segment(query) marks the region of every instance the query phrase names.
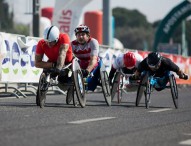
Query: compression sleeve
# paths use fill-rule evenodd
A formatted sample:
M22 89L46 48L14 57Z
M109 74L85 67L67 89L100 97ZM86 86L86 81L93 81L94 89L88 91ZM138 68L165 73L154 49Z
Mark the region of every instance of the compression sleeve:
M173 61L168 58L164 57L163 58L164 65L165 63L166 65L170 71L176 72L176 74L179 70L179 67L173 62L171 62Z
M137 71L139 72L143 72L144 70L148 70L148 67L146 59L148 58L146 58L141 62L139 63Z

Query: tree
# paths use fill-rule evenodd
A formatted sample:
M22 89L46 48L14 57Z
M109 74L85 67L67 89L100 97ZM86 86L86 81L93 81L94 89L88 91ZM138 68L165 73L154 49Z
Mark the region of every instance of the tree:
M29 35L29 26L22 24L18 24L14 23L13 17L14 19L14 14L13 12L9 12L9 6L4 0L0 0L0 21L1 19L0 24L0 31L2 32L13 33L25 35Z
M125 48L137 49L138 50L143 50L145 46L144 43L146 42L149 48L150 51L153 43L154 30L151 24L147 21L146 17L137 10L128 10L125 8L121 8L117 7L112 10L114 18L115 18L115 37L119 39L124 45Z

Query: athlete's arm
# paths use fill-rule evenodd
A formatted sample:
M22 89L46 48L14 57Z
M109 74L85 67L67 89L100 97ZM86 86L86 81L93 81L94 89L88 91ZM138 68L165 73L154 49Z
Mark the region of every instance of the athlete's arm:
M85 69L89 72L91 72L94 68L96 64L98 61L98 55L99 49L99 45L97 40L92 38L91 43L90 41L91 45L90 43L91 48L91 52L90 61L88 67Z
M35 54L35 67L40 68L42 68L47 69L52 67L52 63L51 62L47 62L43 61L43 55L39 54Z
M97 62L97 56L91 56L90 58L90 62L87 68L85 69L89 72L91 72L94 68Z
M169 70L177 73L180 69L179 68L171 59L163 57L164 64L168 67Z
M57 60L57 64L56 68L61 69L62 69L62 68L65 64L66 54L68 50L69 46L69 44L62 44L60 47L59 51L59 55Z

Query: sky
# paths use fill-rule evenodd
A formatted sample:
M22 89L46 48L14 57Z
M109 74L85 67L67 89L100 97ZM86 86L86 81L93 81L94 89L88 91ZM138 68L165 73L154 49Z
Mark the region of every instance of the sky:
M153 22L160 19L164 18L169 12L172 9L177 5L183 1L184 0L110 0L110 2L111 8L120 7L126 8L131 10L136 9L146 16L147 20L152 23ZM25 14L32 11L32 8L29 6L31 5L33 0L6 0L10 5L11 9L15 10L14 11L15 22L20 22L26 24L31 23L32 21L32 16L29 14ZM97 10L101 10L102 8L102 0L92 0L84 7L82 15L83 18L83 13L85 13L87 11ZM54 7L55 1L56 0L40 0L40 4L42 8L45 7Z

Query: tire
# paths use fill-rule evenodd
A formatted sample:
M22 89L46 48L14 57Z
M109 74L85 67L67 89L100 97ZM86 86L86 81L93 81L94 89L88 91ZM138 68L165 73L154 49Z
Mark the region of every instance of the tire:
M109 107L111 104L111 91L109 81L108 75L106 71L104 71L100 70L100 75L102 87L102 89L104 96L106 102Z
M81 107L84 108L86 104L85 92L85 88L84 83L83 76L80 70L76 70L74 71L73 72L73 79L75 87L77 98ZM73 97L73 103L77 102L76 101L75 102Z
M138 106L139 106L139 104L140 102L145 89L146 82L148 77L148 73L147 73L141 77L140 82L138 86L137 92L136 101L135 105Z
M111 101L113 101L116 93L117 91L117 89L119 89L120 78L121 74L120 72L116 72L115 76L114 77L112 86L111 91Z
M151 91L151 86L149 78L147 80L145 92L145 106L148 110L149 106L150 99Z
M72 100L73 102L74 96L74 87L72 86L73 87L69 87L69 89L67 91L66 99L66 103L68 106L71 102Z
M169 77L169 79L171 91L173 102L176 109L178 108L178 90L176 82L176 80L173 74L172 73Z
M39 87L37 90L36 98L36 102L37 106L40 106L40 102L39 93Z
M38 87L36 98L36 102L37 106L40 106L40 108L43 108L45 104L46 96L46 92L48 91L45 91L41 90L41 88L46 82L46 77L45 73L42 73L40 76Z

